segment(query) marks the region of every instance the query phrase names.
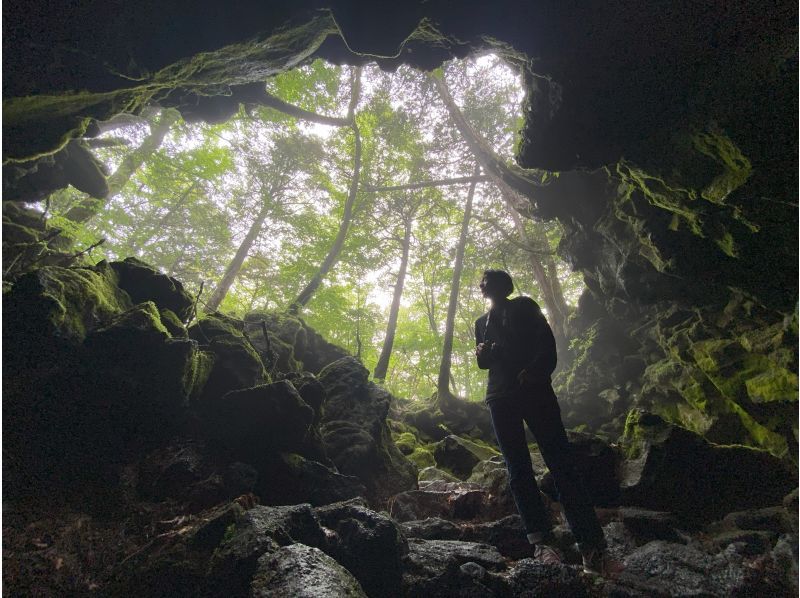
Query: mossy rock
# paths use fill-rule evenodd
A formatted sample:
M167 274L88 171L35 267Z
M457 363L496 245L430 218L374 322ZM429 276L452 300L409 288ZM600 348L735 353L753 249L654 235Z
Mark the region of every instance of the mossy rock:
M418 442L415 436L409 432L405 432L398 435L394 438L395 443L400 451L402 453L407 456L413 453L418 446Z
M200 363L197 343L188 339L173 339L161 322L159 313L154 303L144 302L112 319L106 326L90 333L85 342L87 357L92 366L88 390L91 404L108 405L110 419L123 437L148 438L168 434L171 422L176 421L198 382L199 373L196 369Z
M288 380L229 392L217 400L208 403L202 410L204 425L208 435L234 454L238 460L249 463L258 463L269 454L284 451L295 451L302 446L314 418L314 412L303 400L293 385Z
M249 388L270 382L271 378L266 371L260 357L244 333L244 322L219 313L213 313L205 316L194 323L188 330L189 337L197 341L203 349L214 355L212 367L202 392L198 398L199 402L214 401L230 391Z
M436 467L436 461L432 452L432 451L427 448L417 447L407 458L421 470L427 467Z
M187 321L191 314L194 302L193 298L185 291L181 282L173 278L159 272L153 267L133 257L129 257L120 262L112 262L111 266L118 275L120 288L126 291L134 302L153 301L159 308L173 311L182 322Z
M775 505L797 484L797 469L765 451L739 445L715 445L688 430L666 422L658 416L639 410L633 410L628 418L623 440L628 450L628 460L622 464L621 503L677 513L688 523L708 522L720 518L728 512Z
M434 445L434 455L438 467L452 471L455 475L462 479L466 479L470 476L473 469L479 462L498 456L498 452L486 446L482 446L473 441L454 435L450 435Z
M174 312L168 309L159 309L160 318L163 325L173 337L184 338L188 337L188 333L186 328L183 323Z
M117 275L105 261L92 267L66 268L54 266L45 266L21 277L16 283L6 299L6 315L10 324L9 332L17 331L27 336L30 343L36 337L79 345L89 332L106 324L115 316L131 308L132 304L129 296L117 286Z

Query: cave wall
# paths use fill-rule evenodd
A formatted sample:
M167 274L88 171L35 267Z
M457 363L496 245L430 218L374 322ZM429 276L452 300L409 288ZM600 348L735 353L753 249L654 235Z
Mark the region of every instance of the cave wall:
M566 231L560 251L585 277L588 288L572 324L571 368L558 380L569 424L586 421L612 435L619 432L629 407L642 404L719 442L746 442L782 455L795 452L797 433L797 5L788 1L642 3L626 0L569 4L553 1L449 2L444 0L387 4L364 2L241 2L228 5L210 2L86 2L56 6L43 1L4 3L4 199L36 200L67 183L102 196L105 174L81 147L79 137L96 134L92 122L120 112L137 112L150 103L177 107L186 120L223 121L242 103L257 98L259 81L318 56L335 62L355 64L375 60L388 70L403 62L426 70L480 48L497 50L524 70L527 91L519 164L560 173L531 200L540 216L560 219Z

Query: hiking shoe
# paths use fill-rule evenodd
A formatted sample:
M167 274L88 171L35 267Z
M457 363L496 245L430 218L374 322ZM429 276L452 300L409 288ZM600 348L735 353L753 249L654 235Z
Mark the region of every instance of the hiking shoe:
M534 560L547 565L559 565L563 564L563 558L560 552L555 548L546 544L536 544L534 550Z
M599 548L593 548L581 552L582 556L583 568L584 573L606 577L611 577L615 576L622 571L622 564L610 558L605 549Z

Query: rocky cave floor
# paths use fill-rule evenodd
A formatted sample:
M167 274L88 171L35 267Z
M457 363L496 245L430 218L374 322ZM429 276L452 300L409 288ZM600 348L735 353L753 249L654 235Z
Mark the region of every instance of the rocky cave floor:
M361 497L312 508L311 504L264 506L250 493L199 511L188 503L130 501L123 485L118 496L106 496L97 508L115 512L92 515L74 505L53 505L54 497L42 497L37 506L9 501L4 507L3 585L15 596L124 595L384 596L794 596L797 591L797 490L780 505L733 513L700 529L686 531L673 514L634 507L598 508L611 555L626 567L614 580L583 574L567 527L556 514L558 543L567 561L563 566L541 564L534 560L507 495L494 496L485 484L446 481L440 477L420 484L420 489L404 492L391 499L389 512L372 510Z
M43 266L4 287L4 426L3 579L8 595L31 596L763 596L797 595L798 494L796 464L748 446L711 444L696 434L643 411L631 411L618 444L584 433L569 433L577 467L598 509L612 555L626 567L614 581L583 575L570 535L550 497L559 545L567 558L563 567L534 562L508 489L505 467L480 422L484 406L460 400L412 406L369 380L369 373L358 360L325 341L296 316L257 312L240 319L209 313L189 326L194 302L179 283L135 259L80 267ZM531 456L545 497L556 495L534 444Z

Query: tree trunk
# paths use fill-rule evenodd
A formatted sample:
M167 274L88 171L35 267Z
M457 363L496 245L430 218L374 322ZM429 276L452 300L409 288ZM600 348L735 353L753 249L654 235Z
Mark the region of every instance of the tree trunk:
M538 286L541 291L548 314L548 319L555 336L559 349L563 348L566 331L565 326L568 315L568 310L558 278L551 276L547 269L548 261L554 264L552 257L544 252L540 254L528 251L531 267ZM533 238L529 238L522 217L504 195L507 210L514 222L521 242L528 246L543 247L545 251L549 250L545 236L536 228Z
M207 311L211 312L216 311L226 295L239 272L253 244L258 237L260 233L268 212L268 203L265 198L262 204L262 207L239 247L234 257L228 266L221 280L205 305Z
M409 257L411 240L412 224L413 218L409 217L405 225L404 236L402 243L402 253L400 266L395 286L384 343L376 366L374 372L374 378L381 381L385 379L392 350L396 330L401 298L403 291Z
M475 189L477 182L473 181L470 185L457 246L446 321L446 326L443 341L443 346L437 384L437 394L440 400L445 400L451 397L449 384L451 375L451 357L453 341L455 318L457 308L461 274L463 267L463 260L472 210L472 206ZM480 168L476 167L475 177L480 173Z
M151 132L144 140L140 146L125 156L117 169L107 180L109 191L104 200L98 200L91 198L86 198L65 213L65 218L78 223L85 223L98 213L105 203L118 193L131 177L141 166L161 145L167 133L180 116L176 110L167 109L162 111L160 117L151 126Z
M508 164L496 154L483 138L475 131L471 124L467 121L454 101L443 77L431 76L437 90L451 118L478 162L486 174L493 178L501 189L510 191L525 198L530 203L535 196L536 191L540 187L535 171L526 170L514 165Z
M186 189L167 211L157 222L153 228L155 232L146 239L140 243L131 245L131 252L135 253L141 248L145 247L149 244L171 219L175 212L181 208L185 203L194 189L199 185L196 180Z
M319 287L325 277L338 260L352 219L353 205L357 196L360 176L362 147L360 133L355 118L355 110L360 96L361 86L360 82L361 68L359 67L354 71L350 104L348 110L348 119L354 134L354 164L350 187L338 233L328 253L316 273L290 305L288 309L290 314L296 314L305 306Z

